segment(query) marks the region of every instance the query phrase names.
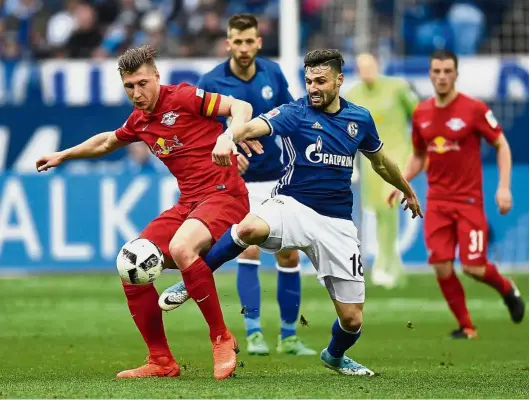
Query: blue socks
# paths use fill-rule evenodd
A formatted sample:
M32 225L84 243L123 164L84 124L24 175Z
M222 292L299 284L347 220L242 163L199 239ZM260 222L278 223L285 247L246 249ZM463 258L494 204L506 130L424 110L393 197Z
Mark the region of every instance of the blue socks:
M300 309L301 295L300 270L300 266L293 268L282 268L277 265L276 267L278 271L277 294L277 300L280 308L281 324L281 338L283 339L296 334L296 325Z
M345 331L340 325L338 317L334 323L332 327L332 337L327 349L328 353L335 358L342 358L347 350L353 346L359 338L361 334L361 329L354 333L355 332Z
M204 258L205 262L213 272L215 271L225 263L235 258L249 246L243 242L237 237L236 231L236 224L229 228L214 245L206 255Z
M295 268L285 268L277 267L278 275L277 300L280 308L281 324L281 335L282 339L296 334L296 325L299 313L301 296L300 267ZM261 330L260 319L260 305L261 297L258 273L259 261L255 260L240 260L237 275L237 287L241 303L245 310L245 325L248 335ZM227 262L235 258L249 246L236 235L236 225L226 231L205 256L204 261L213 272Z
M247 336L257 332L261 331L260 318L260 312L261 292L260 283L258 275L258 269L261 261L253 260L240 259L238 260L237 281L237 287L240 300L242 306L246 310L244 314L245 327L247 332Z

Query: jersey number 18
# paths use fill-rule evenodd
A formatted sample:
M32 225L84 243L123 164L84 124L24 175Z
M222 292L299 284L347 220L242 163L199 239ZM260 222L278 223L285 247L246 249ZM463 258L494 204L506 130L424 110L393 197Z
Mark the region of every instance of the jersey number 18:
M352 260L353 276L364 276L364 273L361 260L361 255L359 254L355 254L349 259Z

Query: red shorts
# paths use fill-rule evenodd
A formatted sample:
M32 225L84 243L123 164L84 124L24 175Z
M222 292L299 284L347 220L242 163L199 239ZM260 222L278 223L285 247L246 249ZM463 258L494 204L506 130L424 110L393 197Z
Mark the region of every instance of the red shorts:
M454 261L456 245L458 245L461 264L475 266L485 265L487 260L488 225L482 205L430 200L427 203L425 218L425 239L429 257L428 261L430 264L448 261Z
M175 234L186 219L196 219L200 221L207 227L215 242L219 239L225 231L235 224L239 223L249 212L249 204L248 195L235 197L225 194L218 194L197 202L192 202L178 203L170 209L165 211L147 225L140 235L141 238L145 238L155 243L161 250L166 258L171 259L169 252L169 244Z

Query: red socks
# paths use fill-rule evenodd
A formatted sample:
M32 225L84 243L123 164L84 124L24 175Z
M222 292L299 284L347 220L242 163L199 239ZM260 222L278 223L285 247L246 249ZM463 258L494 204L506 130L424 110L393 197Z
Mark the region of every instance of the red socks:
M473 328L473 325L466 305L464 289L455 273L453 271L451 275L445 278L437 278L440 288L452 312L456 318L460 326L460 327Z
M189 295L198 305L210 329L210 337L213 341L217 337L224 334L227 329L224 320L216 289L215 283L211 269L208 267L202 258L199 258L186 269L181 271L184 282Z
M173 358L166 339L162 317L162 311L158 305L158 294L153 284L143 285L133 285L122 281L129 308L134 321L140 332L149 350L150 357L158 357L163 356Z
M503 277L498 271L495 265L489 262L485 265L485 272L482 277L481 281L494 288L503 296L507 295L511 289L511 285L510 281Z

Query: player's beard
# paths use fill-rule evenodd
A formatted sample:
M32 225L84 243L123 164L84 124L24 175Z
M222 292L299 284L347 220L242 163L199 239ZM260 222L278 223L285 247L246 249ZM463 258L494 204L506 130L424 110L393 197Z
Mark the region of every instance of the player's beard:
M249 56L247 56L247 58L245 61L241 60L241 57L233 57L235 62L238 66L240 68L243 70L245 70L251 67L254 61L255 57Z
M436 89L436 93L438 97L443 99L450 95L453 92L454 86L447 85L445 86L438 86Z
M311 94L309 95L310 97L310 102L311 106L317 109L321 109L323 110L327 108L335 99L337 95L337 91L335 87L334 89L328 92L320 91L316 93L312 93L319 95L322 99L322 100L319 104L314 104L311 99Z

